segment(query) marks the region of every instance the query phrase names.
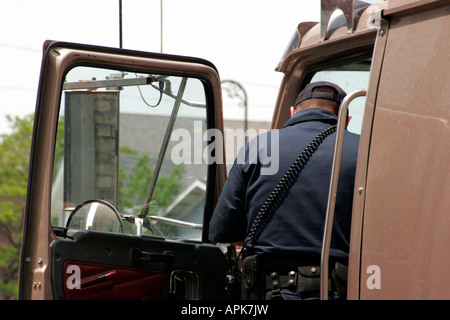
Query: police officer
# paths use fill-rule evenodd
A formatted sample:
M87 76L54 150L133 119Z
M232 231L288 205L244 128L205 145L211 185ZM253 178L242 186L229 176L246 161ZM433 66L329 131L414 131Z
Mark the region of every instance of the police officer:
M257 279L248 279L245 260L243 270L245 281L251 287L255 281L263 283L258 283L256 297L269 299L276 296L285 299L299 299L318 298L320 294L320 258L335 139L335 132L330 135L314 150L286 190L277 196L274 207L262 218L258 215L263 204L299 155L320 133L336 124L339 106L346 93L334 83L322 81L308 84L299 94L295 103L295 113L279 131L272 131L253 139L242 148L230 172L210 222L209 238L212 242L245 245L244 251L253 258L251 266L255 266L254 262L258 260L258 270L249 270L252 277L260 271L262 275ZM333 272L336 262L346 265L348 258L352 202L357 154L359 145L359 136L345 130L330 252L330 268ZM269 165L265 160L270 153L278 168L275 173L263 174L263 169ZM336 297L335 286L331 285L330 298ZM252 150L257 150L257 160L252 154ZM256 223L254 219L263 220ZM277 145L278 151L272 147Z

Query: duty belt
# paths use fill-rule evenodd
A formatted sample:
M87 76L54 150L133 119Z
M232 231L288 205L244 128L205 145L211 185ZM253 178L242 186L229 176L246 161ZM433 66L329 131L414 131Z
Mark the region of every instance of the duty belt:
M266 290L272 290L272 299L284 299L281 289L285 289L285 288L293 290L298 289L299 293L320 292L320 267L316 266L302 266L295 270L282 273L275 271L269 273L266 277ZM335 289L329 276L329 285L330 291Z

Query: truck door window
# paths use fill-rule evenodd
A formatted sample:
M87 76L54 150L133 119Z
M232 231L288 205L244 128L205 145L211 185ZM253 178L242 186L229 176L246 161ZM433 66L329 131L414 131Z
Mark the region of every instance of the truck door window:
M342 65L317 71L312 77L311 82L322 81L329 81L335 83L348 93L360 89L367 89L370 75L370 60L365 60L360 62ZM366 99L365 97L358 97L349 106L349 114L352 118L347 129L350 131L359 134L361 133L361 129Z
M206 147L202 137L206 127L206 107L205 90L201 81L193 78L138 73L125 70L110 70L99 68L78 66L72 69L66 74L61 101L53 173L51 214L53 227L65 227L69 216L76 206L86 201L97 200L105 201L115 207L123 219L123 233L155 235L156 228L166 238L200 240L205 198L208 165L202 159L202 151ZM149 230L150 222L156 227L153 231Z

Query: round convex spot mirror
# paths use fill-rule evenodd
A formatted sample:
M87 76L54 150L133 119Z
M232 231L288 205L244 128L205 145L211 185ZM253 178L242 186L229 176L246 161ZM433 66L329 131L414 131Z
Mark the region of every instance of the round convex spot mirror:
M65 226L69 229L90 230L118 233L122 233L122 222L119 212L109 203L102 200L91 200L82 203L75 208L70 215Z

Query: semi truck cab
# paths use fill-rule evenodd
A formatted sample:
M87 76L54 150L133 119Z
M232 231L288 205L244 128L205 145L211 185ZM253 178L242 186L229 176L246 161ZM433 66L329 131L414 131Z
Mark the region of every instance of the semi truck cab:
M34 123L20 265L19 299L231 299L229 271L235 264L233 251L225 251L208 240L209 221L227 175L222 107L221 79L214 64L200 58L144 52L62 42L47 41L44 47ZM450 4L444 0L391 0L374 3L322 0L321 22L300 22L275 70L283 74L271 124L271 130L280 129L290 116L290 109L299 91L310 82L324 80L335 82L348 93L344 108L349 110L352 120L348 129L361 135L355 184L348 271L347 299L450 299L450 278L445 274L450 263L449 166L449 155L450 47L446 34L450 27ZM336 169L330 179L329 209L324 224L322 263L326 265L333 215L333 196L339 173ZM339 123L333 167L339 168L339 130L344 130L344 123ZM327 299L327 281L322 281L322 298Z

